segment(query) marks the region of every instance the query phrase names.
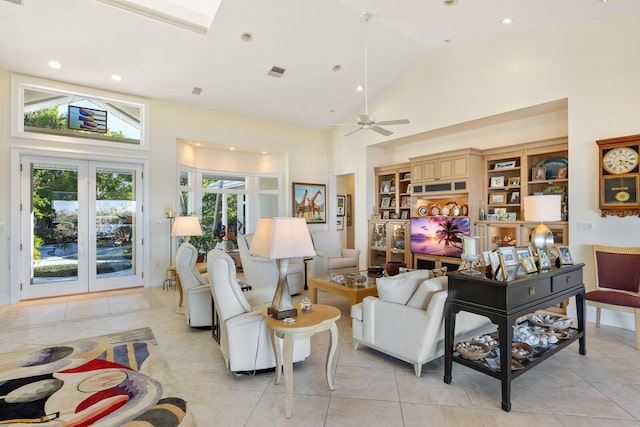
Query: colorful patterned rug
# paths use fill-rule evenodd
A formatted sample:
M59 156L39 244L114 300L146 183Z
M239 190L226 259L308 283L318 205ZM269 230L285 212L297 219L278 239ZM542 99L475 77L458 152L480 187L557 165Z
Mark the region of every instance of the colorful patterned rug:
M133 330L36 349L0 354L0 425L38 424L46 426L75 427L88 426L171 427L188 424L186 406L186 401L176 396L167 373L166 365L159 352L154 351L157 344L150 327Z

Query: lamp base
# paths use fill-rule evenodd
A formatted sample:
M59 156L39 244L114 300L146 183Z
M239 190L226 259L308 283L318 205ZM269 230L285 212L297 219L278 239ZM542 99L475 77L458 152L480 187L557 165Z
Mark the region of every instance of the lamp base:
M276 309L272 307L268 307L268 314L273 318L277 320L280 320L288 317L292 318L297 316L297 309L295 308L279 311Z

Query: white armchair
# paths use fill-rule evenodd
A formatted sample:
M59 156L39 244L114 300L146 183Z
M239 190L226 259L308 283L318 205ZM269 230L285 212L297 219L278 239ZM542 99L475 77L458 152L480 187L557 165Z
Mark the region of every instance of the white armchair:
M238 246L244 274L247 283L253 287L261 287L268 286L275 289L278 282L278 269L276 261L260 256L250 254L249 250L253 236L251 233L246 235L238 235ZM304 290L304 270L306 266L302 258L292 258L289 263L287 273L287 280L291 295L301 294Z
M193 327L212 327L212 314L210 290L208 277L206 273L202 273L195 267L198 255L197 249L191 243L183 242L177 251L176 258L176 271L182 287L185 303L185 311L187 324Z
M378 289L380 297L365 297L362 302L351 308L354 350L361 344L414 365L414 372L417 377L421 376L422 365L444 355L444 306L447 295L447 276L429 278L429 270L419 270L390 277L378 279ZM496 327L485 317L462 311L457 315L455 337L456 341L495 331Z
M220 349L228 368L234 372L252 371L273 368L276 364L268 328L261 310L271 303L275 290L272 286L256 288L248 292L242 292L236 278L236 267L229 255L222 251L214 249L209 252L207 258L207 266L211 288L216 310L218 314L220 323ZM310 338L294 341L293 362L303 361L310 353ZM278 345L282 345L282 340L277 338Z
M339 273L350 271L358 271L359 263L360 250L343 248L339 233L335 231L320 231L311 233L316 255L312 262L312 277L326 275L332 272Z

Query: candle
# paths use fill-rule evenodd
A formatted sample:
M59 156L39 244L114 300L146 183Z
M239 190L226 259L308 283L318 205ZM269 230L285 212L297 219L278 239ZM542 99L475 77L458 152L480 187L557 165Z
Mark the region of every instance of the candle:
M167 216L168 218L172 218L173 216L173 211L172 207L168 207L166 211L167 212Z
M463 236L463 254L467 256L471 256L476 255L476 239L473 237Z

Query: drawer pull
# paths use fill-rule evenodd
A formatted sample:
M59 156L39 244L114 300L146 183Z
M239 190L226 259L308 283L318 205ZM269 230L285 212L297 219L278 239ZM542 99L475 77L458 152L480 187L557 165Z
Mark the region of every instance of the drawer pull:
M535 295L535 287L529 287L529 295Z
M572 276L567 276L566 281L569 284L573 282L573 280Z

